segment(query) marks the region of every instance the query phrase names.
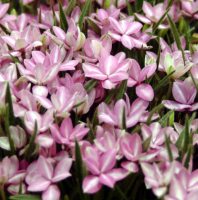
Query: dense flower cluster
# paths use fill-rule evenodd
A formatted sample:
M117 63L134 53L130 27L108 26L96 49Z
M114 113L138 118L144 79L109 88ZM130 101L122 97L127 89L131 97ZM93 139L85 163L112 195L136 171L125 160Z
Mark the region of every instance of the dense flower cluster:
M31 0L13 1L8 4L6 0L0 3L0 158L0 199L6 200L8 196L22 198L37 197L43 200L78 199L89 199L89 195L101 195L108 191L109 196L102 199L116 199L115 193L126 199L198 200L198 167L197 163L198 127L198 117L196 113L198 109L198 48L196 44L198 40L196 31L198 15L198 0L159 1L119 0L84 0L74 1L62 0L37 1ZM152 197L137 197L138 188L134 189L131 183L140 181L145 183L139 189ZM129 186L127 192L121 183ZM136 181L135 176L139 177Z

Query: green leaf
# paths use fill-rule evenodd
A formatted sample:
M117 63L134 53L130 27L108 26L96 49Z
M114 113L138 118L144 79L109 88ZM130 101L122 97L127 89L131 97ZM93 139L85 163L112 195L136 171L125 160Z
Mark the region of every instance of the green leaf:
M186 156L185 163L184 161L184 166L188 169L190 163L191 157L193 153L193 145L189 145L188 150Z
M167 150L170 162L174 161L173 160L173 156L170 145L170 138L166 136L168 135L165 134L165 143Z
M91 79L93 80L89 80L85 85L85 90L88 92L90 92L97 84L98 83L97 80Z
M85 176L85 170L82 158L81 153L80 147L78 142L76 139L75 144L75 164L76 176L80 184L81 184L83 179Z
M186 115L185 123L185 127L184 128L180 134L180 135L176 143L176 145L180 151L181 151L183 155L188 151L188 147L191 141L190 139L191 137L189 128L192 121L195 118L196 114L197 113L193 113L192 117L189 119L188 115Z
M127 10L129 15L133 15L133 12L132 7L129 1L130 0L126 0Z
M59 7L60 21L61 28L65 31L67 31L68 27L68 26L65 14L64 15L64 11L61 2L60 4L60 0L59 1Z
M125 91L126 93L127 85L127 80L123 80L116 92L116 94L115 99L118 100L123 98Z
M146 151L147 151L150 146L150 141L151 143L152 136L149 137L143 142L142 147L143 145L143 150Z
M93 31L99 35L101 35L101 30L95 22L89 18L87 18L88 25L92 28Z
M125 130L127 129L126 124L126 115L125 111L126 113L125 109L125 107L122 112L123 112L122 115L122 129L126 129Z
M144 0L138 0L136 1L135 2L135 6L136 12L140 12L142 8Z
M69 3L68 7L67 8L65 14L66 12L66 16L70 16L70 15L74 8L76 4L76 0L70 0Z
M35 142L36 136L38 132L38 128L37 121L35 121L34 130L33 134L31 136L29 143L26 147L26 149L24 155L25 153L25 158L28 159L31 157L36 147Z
M85 16L89 15L88 14L89 8L91 4L91 0L86 0L86 3L85 3L80 16L79 19L78 23L81 30L82 30L83 26L83 24Z
M149 116L147 120L147 124L150 124L151 122L152 117L155 113L160 111L164 106L163 104L158 104L160 105L155 106L150 112Z
M15 124L15 120L13 108L12 99L10 90L9 83L7 83L6 93L5 97L5 101L8 105L8 111L9 121L9 125L13 125Z
M154 91L156 92L157 91L168 84L170 82L170 78L175 71L172 71L171 73L167 75L156 84L156 86L154 86Z
M115 187L115 190L119 197L120 196L119 200L120 199L121 200L128 200L128 199L124 193L117 184ZM116 196L117 196L117 195L116 194Z
M41 200L40 196L36 195L16 195L9 197L9 200Z
M177 28L174 22L168 14L167 17L168 15L169 26L170 24L172 34L179 50L181 50L184 63L185 63L185 59L184 50L183 51L180 39L180 36Z
M111 0L104 0L103 4L103 8L108 9L109 8L111 4Z
M5 119L5 129L9 142L11 153L14 154L15 152L15 146L12 138L11 135L9 127L10 127L10 112L9 110L10 108L8 104L6 104L6 108Z

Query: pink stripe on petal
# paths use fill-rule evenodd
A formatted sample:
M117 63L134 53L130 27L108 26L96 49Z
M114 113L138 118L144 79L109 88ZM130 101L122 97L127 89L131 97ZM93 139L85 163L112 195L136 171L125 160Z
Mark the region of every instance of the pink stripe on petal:
M83 191L84 193L88 193L92 194L98 192L101 188L102 186L99 181L99 178L95 176L88 176L84 178L82 186L83 187Z

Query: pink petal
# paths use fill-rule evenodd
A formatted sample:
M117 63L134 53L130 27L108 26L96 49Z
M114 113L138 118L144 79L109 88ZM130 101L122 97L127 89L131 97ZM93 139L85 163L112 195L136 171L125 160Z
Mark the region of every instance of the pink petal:
M117 20L112 17L109 17L109 20L112 28L117 32L122 34L123 32L122 28L121 28L120 24Z
M32 51L32 56L34 60L37 64L43 64L45 57L45 55L40 51Z
M71 176L70 172L69 171L72 165L72 159L68 158L65 158L59 162L56 166L54 171L54 175L52 181L54 182L58 182L65 179L70 176Z
M112 169L114 166L116 162L116 154L115 150L110 150L106 152L101 156L100 161L100 168L101 172L106 172Z
M0 19L6 14L9 8L9 3L3 3L5 4L0 4Z
M64 143L64 139L61 135L59 131L59 129L57 125L58 124L54 124L50 126L50 130L53 138L54 138L57 143L62 144Z
M165 107L171 110L182 111L186 109L188 109L192 107L189 105L181 104L174 101L168 100L164 100L163 99L162 104L164 104Z
M60 200L60 196L61 196L59 188L55 185L50 185L47 189L47 190L42 193L42 200Z
M60 62L61 56L60 47L59 47L56 45L51 51L50 56L50 60L52 64L58 64L56 63Z
M101 188L102 186L99 181L99 178L95 176L88 176L84 178L82 186L83 187L83 191L84 193L88 193L92 194L98 192Z
M135 12L135 16L142 22L146 24L151 24L151 23L150 19L147 18L143 15L136 13Z
M129 162L125 161L127 162L122 162L121 165L122 167L130 172L136 173L140 170L139 169L137 164L132 162Z
M46 190L50 184L51 182L48 180L42 177L37 178L34 182L33 182L29 185L27 189L29 190L27 191L34 192L41 192Z
M107 174L101 174L99 178L100 183L102 183L102 184L107 186L111 188L113 188L115 184L116 181L110 176Z
M76 60L71 60L66 62L65 62L61 64L60 69L60 71L74 70L76 65L80 62Z
M188 100L187 99L188 95L188 91L186 90L187 88L185 87L185 83L183 82L177 81L173 83L173 87L172 90L173 96L175 100L182 104L186 104Z
M66 37L66 35L64 31L60 28L56 26L53 26L53 31L57 37L63 41L65 41Z
M134 34L138 33L141 29L142 28L142 24L138 22L132 22L131 24L130 22L130 27L127 27L127 30L125 34L130 35L130 34Z
M51 180L53 175L53 167L51 163L49 163L49 161L45 158L42 156L40 156L37 162L38 169L40 174L45 178L49 180Z
M120 168L117 168L113 169L109 172L108 173L109 176L113 178L114 181L118 181L124 179L129 173L125 170Z
M68 139L69 139L70 135L71 135L73 130L73 126L71 118L67 117L69 118L64 119L62 123L61 124L60 131L62 136Z
M118 66L118 61L116 57L109 55L110 56L106 56L103 61L99 63L99 66L101 70L104 74L108 75L108 76L115 72Z
M153 6L152 8L151 4L145 1L144 1L142 9L143 9L143 11L146 15L147 16L150 18L151 17L154 15Z
M100 71L101 70L97 68L97 67L87 63L83 63L83 71L85 72L85 76L88 77L93 78L99 80L104 80L108 77Z
M146 101L152 101L154 97L154 92L152 87L148 84L141 84L136 87L136 92L137 96Z
M40 146L45 148L49 148L54 144L54 140L51 135L47 134L39 134L36 139L36 141Z
M132 41L130 36L126 35L124 35L121 37L121 41L123 45L124 46L129 49L131 50L134 46L134 45L133 41Z

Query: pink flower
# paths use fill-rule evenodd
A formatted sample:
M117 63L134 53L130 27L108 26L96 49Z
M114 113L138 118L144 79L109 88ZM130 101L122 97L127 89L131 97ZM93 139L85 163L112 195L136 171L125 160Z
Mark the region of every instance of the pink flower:
M128 78L128 74L127 72L129 68L130 64L130 61L126 59L124 59L125 57L124 53L120 53L115 56L109 55L109 54L105 52L104 51L102 55L99 59L99 63L96 65L95 65L88 63L83 63L83 69L85 73L85 76L91 78L98 80L99 80L102 82L102 86L106 89L110 89L115 88L115 86L121 82L122 80L126 80Z
M33 192L43 192L42 195L42 200L59 200L60 198L60 193L59 188L54 184L56 183L67 178L71 176L70 172L69 171L71 167L72 163L72 159L66 157L64 158L60 161L54 164L41 155L38 160L30 165L27 170L26 182L28 185L28 191Z
M98 151L95 148L91 147L87 147L85 150L85 154L84 161L88 170L91 172L91 175L86 176L83 181L83 191L86 193L95 193L101 189L102 185L105 185L111 188L113 188L116 182L122 179L127 175L126 171L120 168L113 168L116 162L116 154L114 150L110 150L100 155Z
M0 36L4 41L6 43L14 50L17 51L23 51L23 50L27 51L31 51L33 47L38 47L42 46L42 42L40 41L40 37L41 35L39 29L35 27L30 26L26 26L22 31L13 31L12 30L11 35Z
M43 52L39 51L32 51L32 58L30 59L25 59L24 62L25 67L19 63L18 67L22 75L23 75L30 81L35 84L44 84L48 83L54 79L57 75L59 71L73 70L74 68L78 63L78 61L72 60L68 61L67 58L64 62L64 58L66 53L64 49L61 52L59 47L58 46L54 46L49 55L47 52L46 56Z
M143 172L145 176L145 180L146 188L148 189L152 189L152 190L157 197L160 198L166 194L168 188L167 188L170 183L173 176L175 172L175 163L173 162L165 166L166 167L162 166L161 167L155 163L154 164L142 163L141 162L141 167Z
M83 47L85 40L86 39L84 34L81 32L79 27L77 26L76 25L74 20L73 19L69 20L69 25L68 29L66 33L60 28L56 26L53 27L53 31L56 36L55 38L51 33L47 33L52 39L60 43L61 44L65 44L65 47L74 51L78 51L79 50Z
M37 126L38 132L44 132L48 130L50 125L53 123L53 110L48 110L42 115L37 112L33 111L27 111L24 116L24 122L27 129L30 134L34 134L33 133L35 127L35 123L37 122Z
M163 105L169 109L179 111L183 111L187 110L189 111L193 111L198 109L198 103L194 103L195 98L197 94L196 88L194 86L188 79L186 79L183 81L178 80L173 83L172 93L175 100L175 101L170 100L166 100L162 101Z
M131 105L127 97L127 101L126 102L122 99L116 102L116 104L112 108L106 105L104 102L99 105L98 110L98 116L100 123L104 122L111 125L116 126L120 128L123 128L123 115L125 111L126 128L127 127L128 128L132 127L138 123L140 119L140 118L143 114L148 106L148 102L143 100L139 98L137 99Z
M58 116L62 116L62 117L70 115L69 114L69 113L72 109L75 104L76 100L76 93L72 93L69 89L63 86L59 87L58 87L56 92L51 95L51 100L53 108L57 115Z
M135 14L138 19L142 22L146 24L152 25L150 24L156 23L158 22L165 12L166 11L166 7L164 3L160 3L154 6L153 6L148 2L144 1L143 6L142 8L145 15L146 16L137 13ZM168 26L164 24L160 24L159 27L161 29L166 29Z
M134 135L128 134L124 135L120 140L120 145L121 151L127 160L127 161L122 162L122 167L127 170L134 173L134 172L138 172L138 166L137 162L141 153L142 153L142 141L140 137L137 133L132 134Z
M109 35L114 39L117 41L120 41L126 48L131 49L135 47L138 48L146 47L147 46L144 40L140 39L138 36L142 27L142 24L138 22L132 21L134 22L130 22L130 21L126 19L118 21L115 19L111 17L110 20L112 30L109 31Z
M198 1L196 0L189 1L181 0L182 12L183 10L184 15L189 16L187 17L192 17L196 19L198 19L198 12L197 14L198 8Z
M144 141L150 137L150 148L156 149L160 149L165 143L165 135L170 138L171 142L175 143L177 141L178 137L179 136L177 132L175 132L173 128L168 126L163 128L161 127L160 123L156 122L153 123L149 125L149 126L145 124L142 124L141 129L141 133L143 137Z
M178 174L177 174L172 178L170 186L169 193L166 197L165 195L165 200L195 200L197 199L198 179L197 180L198 174L198 170L193 171L192 173L188 172L185 168L182 168Z
M10 126L9 128L11 137L13 141L15 148L20 149L25 145L27 141L27 137L25 132L21 127L17 126ZM1 148L6 150L9 151L11 150L9 140L7 136L1 136L0 139L0 146Z
M60 144L65 144L69 146L73 146L75 145L75 141L76 139L79 143L88 132L90 130L84 126L86 125L83 123L79 124L74 127L73 126L72 122L70 118L65 118L61 124L60 128L55 124L51 125L50 127L51 133L56 142Z
M2 161L0 163L0 183L4 185L4 184L9 187L6 189L12 194L17 194L19 190L21 184L22 188L22 192L24 193L26 189L24 183L23 185L23 181L25 177L25 171L21 170L19 170L19 162L17 157L15 156L11 156L13 157L4 157Z
M107 51L110 54L112 47L112 42L110 37L109 36L105 36L100 39L94 38L87 38L87 41L86 39L84 47L84 51L86 55L85 59L83 56L82 56L86 61L91 62L95 62L99 59L101 55L103 50Z
M148 78L149 78L154 74L156 69L156 65L154 64L147 65L147 66L142 69L140 67L137 61L133 59L131 59L131 66L129 72L129 78L127 84L130 87L134 87L132 86L139 85L137 86L136 87L136 92L137 96L141 98L146 101L152 101L154 97L154 92L151 86L151 85L145 83L141 83L144 81Z

